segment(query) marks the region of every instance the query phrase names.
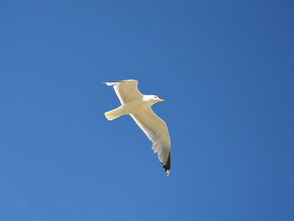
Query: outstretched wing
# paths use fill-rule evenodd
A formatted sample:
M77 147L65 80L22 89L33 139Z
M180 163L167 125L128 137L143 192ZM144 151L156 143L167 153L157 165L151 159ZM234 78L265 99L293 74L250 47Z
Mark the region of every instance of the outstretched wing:
M123 80L121 81L105 82L106 85L110 86L114 86L114 89L116 94L119 99L121 104L124 104L129 102L140 98L143 96L141 92L138 89L138 81L136 80Z
M171 160L171 143L167 125L166 125L165 121L164 121L155 114L151 108L150 108L145 111L133 114L131 114L131 116L139 127L140 127L149 139L153 143L152 148L156 154L157 152L159 160L162 164L166 174L168 176L170 172Z

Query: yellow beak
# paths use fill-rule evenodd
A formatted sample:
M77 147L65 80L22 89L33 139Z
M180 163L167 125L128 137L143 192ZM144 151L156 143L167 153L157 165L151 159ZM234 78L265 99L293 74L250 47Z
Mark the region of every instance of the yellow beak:
M158 102L165 102L165 100L161 99L159 99Z

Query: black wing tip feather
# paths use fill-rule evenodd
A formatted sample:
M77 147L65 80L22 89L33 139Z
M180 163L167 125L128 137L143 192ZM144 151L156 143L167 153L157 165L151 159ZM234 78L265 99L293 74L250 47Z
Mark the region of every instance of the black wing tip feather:
M170 172L171 162L171 154L169 151L169 154L167 162L164 164L162 162L162 165L164 169L167 176L169 176Z

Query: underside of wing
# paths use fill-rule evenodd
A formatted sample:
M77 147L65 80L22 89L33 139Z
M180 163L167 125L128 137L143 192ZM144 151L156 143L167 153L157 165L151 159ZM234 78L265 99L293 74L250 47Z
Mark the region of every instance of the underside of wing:
M119 99L121 104L124 104L134 100L138 99L143 96L141 92L138 89L138 81L136 80L124 80L120 81L106 82L104 83L109 86L113 86L116 94Z
M164 168L167 175L169 175L170 171L171 161L171 145L170 138L168 130L166 123L155 114L151 108L147 110L139 113L131 114L131 116L139 127L141 128L146 135L152 142L153 143L152 148L156 154L157 153L158 153L158 157Z

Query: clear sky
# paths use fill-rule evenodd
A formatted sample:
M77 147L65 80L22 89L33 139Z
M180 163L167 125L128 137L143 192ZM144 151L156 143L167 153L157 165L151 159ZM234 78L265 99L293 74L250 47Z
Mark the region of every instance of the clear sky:
M294 75L294 4L291 0L271 1L218 1L214 0L186 1L62 1L34 1L2 0L0 6L0 220L7 221L98 221L112 221L116 220L137 221L163 220L236 221L294 221L294 116ZM111 122L105 119L104 112L117 107L119 103L112 88L105 86L101 82L131 78L139 80L140 90L146 94L155 94L167 101L156 105L154 109L168 124L171 136L173 154L171 175L167 178L157 158L150 149L151 143L127 115Z

